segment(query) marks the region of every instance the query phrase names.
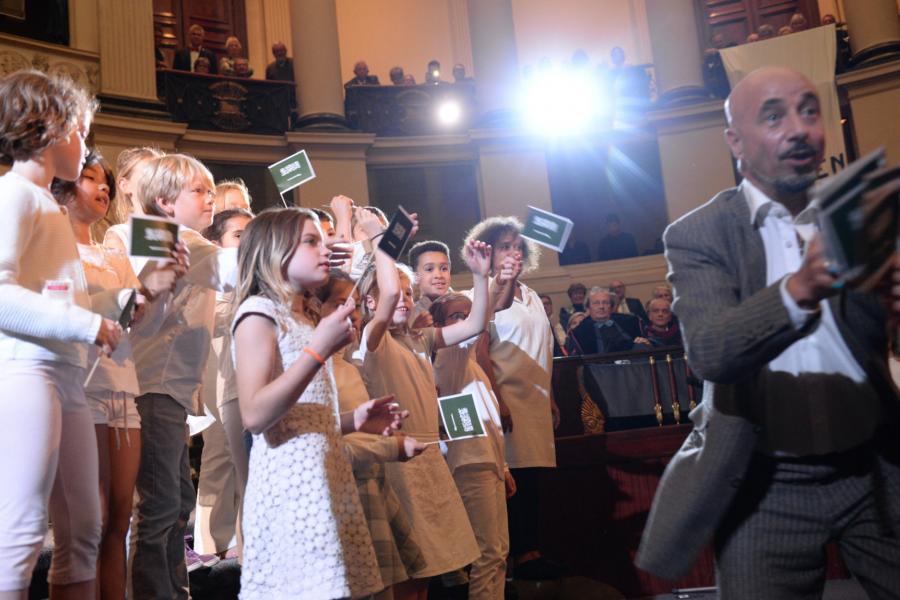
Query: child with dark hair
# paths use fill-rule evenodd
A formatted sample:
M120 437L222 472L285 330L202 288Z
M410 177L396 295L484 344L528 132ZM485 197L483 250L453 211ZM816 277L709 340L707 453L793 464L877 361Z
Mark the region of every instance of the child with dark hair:
M310 210L318 217L320 225L326 238L327 239L335 237L334 218L327 212L317 208L311 208Z
M98 482L97 441L83 386L92 345L112 355L121 339L116 321L100 315L114 313L119 302L118 290L90 299L72 228L64 211L49 192L52 179L78 180L86 154L85 140L98 102L66 76L50 76L35 70L19 70L0 79L0 162L13 167L0 178L0 369L0 451L6 458L0 462L0 592L5 598L25 598L50 519L54 525L55 550L48 577L51 595L57 599L96 598L95 578L102 523Z
M103 532L97 569L101 599L124 598L126 589L126 537L131 517L133 496L140 456L140 421L134 398L140 394L130 340L125 336L111 357L102 356L84 393L92 413L98 451ZM97 150L91 150L76 182L54 179L51 189L57 201L65 207L75 236L90 294L96 294L121 289L120 304L124 304L133 289L138 289L137 314L130 330L144 338L154 335L161 324L167 297L185 271L185 263L159 263L139 281L126 256L117 250L94 243L91 234L93 227L107 215L116 194L111 169ZM118 309L108 317L119 318Z

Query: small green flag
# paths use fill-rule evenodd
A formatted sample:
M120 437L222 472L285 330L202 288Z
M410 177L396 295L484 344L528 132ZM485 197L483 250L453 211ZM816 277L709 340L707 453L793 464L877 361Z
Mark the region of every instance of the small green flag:
M305 150L301 151L268 167L279 191L282 194L312 179L316 176Z
M119 317L118 322L123 331L127 330L134 318L136 308L137 288L134 287L122 312Z
M479 416L473 394L459 394L457 395L438 398L439 406L446 433L451 441L476 437L483 437L487 435L484 430L483 425Z
M571 220L528 205L529 210L522 236L544 246L555 250L559 253L563 251L573 225Z
M131 244L129 256L136 258L145 258L153 260L171 259L177 242L179 238L179 225L165 218L145 215L139 215L132 213L130 217L131 233Z

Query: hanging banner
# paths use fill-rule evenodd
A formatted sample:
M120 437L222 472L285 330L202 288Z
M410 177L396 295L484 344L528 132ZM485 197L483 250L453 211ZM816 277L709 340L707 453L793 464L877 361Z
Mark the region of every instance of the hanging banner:
M819 169L819 177L824 178L835 174L848 164L844 142L837 91L834 76L837 43L835 26L833 24L785 36L781 36L762 41L719 50L732 90L747 75L760 68L768 66L781 66L803 73L816 87L821 101L821 113L826 139L825 154Z

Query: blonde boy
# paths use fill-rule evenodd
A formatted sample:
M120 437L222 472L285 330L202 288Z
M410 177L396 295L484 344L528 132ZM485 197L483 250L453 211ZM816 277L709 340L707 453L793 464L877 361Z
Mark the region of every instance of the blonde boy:
M161 598L188 599L189 587L184 541L189 515L195 504L195 493L191 482L185 431L185 418L198 411L200 390L206 368L213 331L216 292L230 292L236 280L238 250L221 248L205 240L198 232L211 225L214 213L213 191L215 187L211 174L199 161L187 155L173 154L154 159L146 167L138 184L137 195L146 214L169 218L180 225L180 241L188 250L191 264L186 275L180 280L170 301L170 309L157 335L147 339L131 337L141 393L136 402L142 425L141 460L136 488L138 496L132 532L130 599Z

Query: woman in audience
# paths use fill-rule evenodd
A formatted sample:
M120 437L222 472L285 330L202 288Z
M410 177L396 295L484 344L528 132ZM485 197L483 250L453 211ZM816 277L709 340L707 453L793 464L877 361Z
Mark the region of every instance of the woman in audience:
M511 419L505 439L506 459L518 491L508 502L510 554L515 562L514 577L525 579L541 579L558 577L561 573L560 568L541 557L538 549L539 505L539 478L541 467L555 467L555 455L553 429L559 425L559 412L554 400L551 387L552 361L552 334L543 304L536 292L517 281L512 307L495 313L490 332L489 357L497 387L495 392L509 408ZM492 217L476 225L467 235L466 241L479 240L493 247L491 275L496 275L503 260L510 256L521 257L524 273L535 270L539 261L539 247L532 242L521 237L523 224L515 217Z
M124 336L111 358L101 354L99 363L85 389L95 428L99 463L99 482L103 527L97 570L100 600L118 600L125 597L126 575L126 537L132 513L132 503L140 455L140 420L134 401L139 391L133 356L128 336ZM87 157L79 178L73 182L55 179L51 187L55 199L66 208L78 247L90 295L121 289L120 304L124 304L133 289L137 291L138 311L131 330L143 337L154 336L161 323L165 296L173 290L179 277L184 274L184 264L164 263L147 274L143 283L138 281L126 256L117 250L96 244L91 239L91 227L104 217L116 194L111 170L98 151L92 150ZM110 318L120 317L115 310Z
M240 57L242 46L237 37L232 36L227 38L226 43L226 55L220 59L219 66L219 73L223 75L233 77L237 76L235 69L235 60ZM247 73L246 77L251 77L254 69L250 68Z

